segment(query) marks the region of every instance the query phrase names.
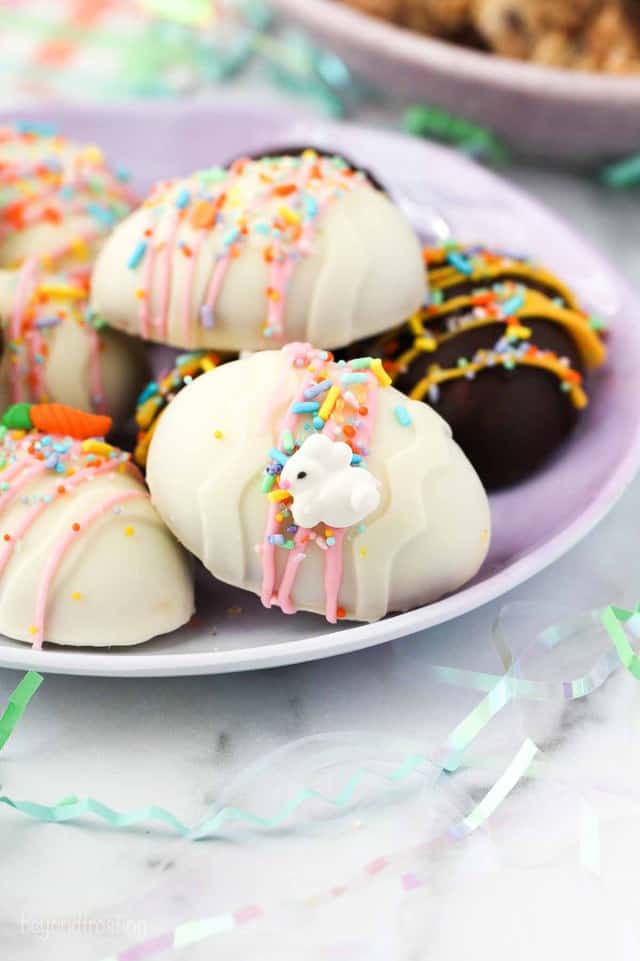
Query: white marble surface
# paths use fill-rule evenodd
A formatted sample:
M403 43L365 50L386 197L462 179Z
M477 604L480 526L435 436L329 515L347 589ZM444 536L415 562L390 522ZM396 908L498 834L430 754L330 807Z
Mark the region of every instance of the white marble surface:
M366 780L360 791L366 802L327 818L328 805L311 801L289 828L259 834L228 826L222 839L194 842L151 827L119 833L94 821L71 825L39 824L5 807L0 810L0 957L9 961L97 961L191 919L221 915L252 903L262 906L264 917L182 949L175 956L191 959L449 961L551 957L637 959L640 951L636 882L640 860L640 687L622 670L584 701L511 705L498 715L456 772L428 787L426 774L416 775L390 794L379 777ZM357 764L387 758L396 763L412 749L433 757L452 727L481 699L483 693L446 686L433 676L433 664L496 672L501 666L491 642L491 627L505 602L530 601L546 606L553 617L559 604L578 611L611 601L630 606L640 597L640 555L638 551L639 480L596 531L558 563L500 601L424 635L330 661L243 675L139 681L48 677L0 759L0 792L15 798L51 803L71 794L94 797L122 811L157 802L193 824L227 803L270 815L304 783L337 793ZM593 184L565 174L516 167L508 174L564 214L607 251L634 282L640 283L638 196L612 197ZM415 848L467 813L495 781L526 735L533 737L551 763L540 777L526 779L473 836L427 854ZM271 760L243 786L237 779L257 760L300 738L343 731L374 732L376 737L347 739L349 761L319 775L315 770L322 741L312 741ZM575 677L591 664L593 650L577 640L540 668L543 677ZM518 649L524 644L537 608L510 616L508 635ZM371 877L362 868L381 854L393 855L381 873ZM19 675L0 671L0 700L5 701ZM405 892L401 878L410 872L421 884ZM348 887L342 896L326 894L338 885Z

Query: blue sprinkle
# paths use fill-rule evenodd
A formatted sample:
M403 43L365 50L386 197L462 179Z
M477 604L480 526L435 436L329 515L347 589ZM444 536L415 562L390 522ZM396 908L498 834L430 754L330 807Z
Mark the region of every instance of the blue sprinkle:
M352 456L351 463L352 466L356 466L362 463L362 458L361 456L357 454L353 454Z
M133 269L137 268L141 262L147 250L147 244L145 240L140 240L134 249L128 261L128 268Z
M114 212L105 206L92 202L87 205L88 212L101 224L106 227L110 227L114 225L116 220L116 216Z
M368 375L365 373L348 373L341 376L341 381L344 385L348 385L358 383L366 383L368 380Z
M58 455L54 453L49 456L45 461L45 468L52 469L57 467L59 460Z
M449 263L465 275L469 276L473 274L473 265L469 260L460 254L454 251L453 251L448 254L447 259Z
M268 235L270 232L270 226L266 223L261 222L253 225L253 232L263 235Z
M213 307L208 304L203 304L200 309L200 316L202 324L205 328L210 329L215 326L215 317Z
M150 397L158 394L158 386L156 382L152 381L147 385L138 398L137 404L140 405L144 403Z
M327 537L326 540L326 544L330 547L334 546L336 542L335 538L333 537Z
M269 453L269 456L275 461L285 467L289 459L285 454L275 448L272 448Z
M14 122L15 129L21 133L32 133L44 136L51 136L55 135L56 131L55 127L49 123L21 120Z
M305 210L309 218L312 218L316 216L318 212L318 205L316 201L312 196L306 194L302 197Z
M240 235L239 229L235 227L231 227L226 233L223 238L223 242L224 246L229 246L237 240Z
M131 176L129 172L123 168L117 168L116 175L117 179L121 182L128 182Z
M267 541L271 544L278 546L284 545L285 540L283 534L272 534L267 536Z
M74 188L70 185L64 185L59 189L58 193L60 197L64 200L71 200L74 196Z
M319 431L323 429L325 425L324 419L316 415L313 419L313 425L315 429Z
M294 534L298 531L298 526L296 525L292 525L286 528L287 533Z
M186 187L182 187L179 191L175 202L178 209L183 209L187 207L190 201L190 194Z
M52 439L50 435L43 435L40 439L39 444L42 446L48 446L52 443Z
M502 305L502 311L507 316L515 315L524 305L524 297L520 294L518 294L505 301Z
M53 446L54 451L58 453L66 453L69 449L71 445L71 440L65 440L55 443Z
M332 386L332 382L328 379L312 386L305 391L304 396L308 401L327 391Z
M408 427L411 426L412 422L410 415L408 411L404 405L398 404L394 409L394 413L397 420L400 425L404 427Z
M320 406L317 402L310 401L306 402L297 402L292 405L291 410L293 414L314 413L318 411Z

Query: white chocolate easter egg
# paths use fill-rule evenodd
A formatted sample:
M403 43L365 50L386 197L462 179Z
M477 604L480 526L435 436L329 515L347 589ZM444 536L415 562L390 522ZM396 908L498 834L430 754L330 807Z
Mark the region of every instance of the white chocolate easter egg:
M0 363L0 411L15 402L57 402L85 410L106 413L118 424L130 416L137 396L149 374L143 344L118 331L93 326L88 309L86 289L77 280L42 274L33 258L17 271L0 271L0 314L5 348Z
M153 507L139 472L130 464L128 455L97 440L71 440L63 434L17 433L6 431L0 444L0 634L38 646L49 643L78 646L115 646L136 644L180 627L193 613L193 577L189 558L172 536Z
M113 327L186 349L258 350L280 345L288 340L309 340L332 349L398 324L422 305L426 297L426 279L419 241L402 213L362 175L338 161L307 151L303 155L238 161L227 170L213 168L181 181L158 185L148 201L114 230L95 264L92 280L92 308Z
M473 468L454 441L446 424L428 405L408 400L391 386L379 362L366 359L338 365L306 344L294 344L278 352L264 352L222 366L196 379L169 405L158 424L149 451L147 475L153 502L170 528L216 578L260 594L267 606L278 605L289 614L298 608L324 614L332 621L340 617L368 621L430 602L458 588L477 573L488 549L490 521L487 497ZM309 531L294 523L295 496L281 476L316 431L339 445L350 444L353 465L341 469L368 472L379 485L379 503L361 524L338 530L321 523Z
M114 224L130 211L136 201L122 176L111 169L99 148L92 144L79 144L68 140L45 125L26 122L18 122L10 126L0 126L0 267L13 269L22 265L29 257L35 256L50 270L88 270L97 251Z

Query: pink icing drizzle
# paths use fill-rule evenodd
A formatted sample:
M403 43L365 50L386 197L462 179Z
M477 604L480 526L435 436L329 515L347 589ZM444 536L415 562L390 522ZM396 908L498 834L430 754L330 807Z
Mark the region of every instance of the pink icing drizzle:
M43 571L38 588L35 617L35 625L36 631L33 647L39 649L43 645L46 611L48 598L51 585L62 562L68 550L77 539L79 534L87 529L106 513L121 504L137 499L147 498L146 492L131 490L115 494L86 513L78 522L81 530L77 532L71 529L62 537L52 552Z

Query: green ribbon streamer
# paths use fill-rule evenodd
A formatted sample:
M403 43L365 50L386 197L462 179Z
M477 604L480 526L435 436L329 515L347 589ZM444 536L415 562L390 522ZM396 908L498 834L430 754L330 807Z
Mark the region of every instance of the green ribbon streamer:
M424 765L432 765L426 757L419 755L410 755L389 775L380 775L365 768L357 768L338 795L333 797L311 788L303 788L272 817L263 817L236 807L224 807L212 817L194 827L188 826L169 811L157 805L153 805L127 812L120 812L93 798L78 799L75 795L53 805L17 800L7 796L0 796L0 803L40 821L62 823L93 814L114 828L123 829L145 822L160 822L183 836L196 840L217 834L226 822L240 822L267 829L278 827L288 820L307 800L317 799L339 809L347 807L352 800L357 789L367 775L381 776L390 783L400 783L406 780Z
M634 611L628 611L622 608L609 606L602 612L600 620L615 648L622 664L632 675L635 679L640 680L640 658L635 652L622 625L630 620L635 614L640 613L638 608Z
M11 735L33 696L38 689L43 680L42 676L34 671L29 671L22 679L9 697L7 706L0 720L0 750L2 750Z

